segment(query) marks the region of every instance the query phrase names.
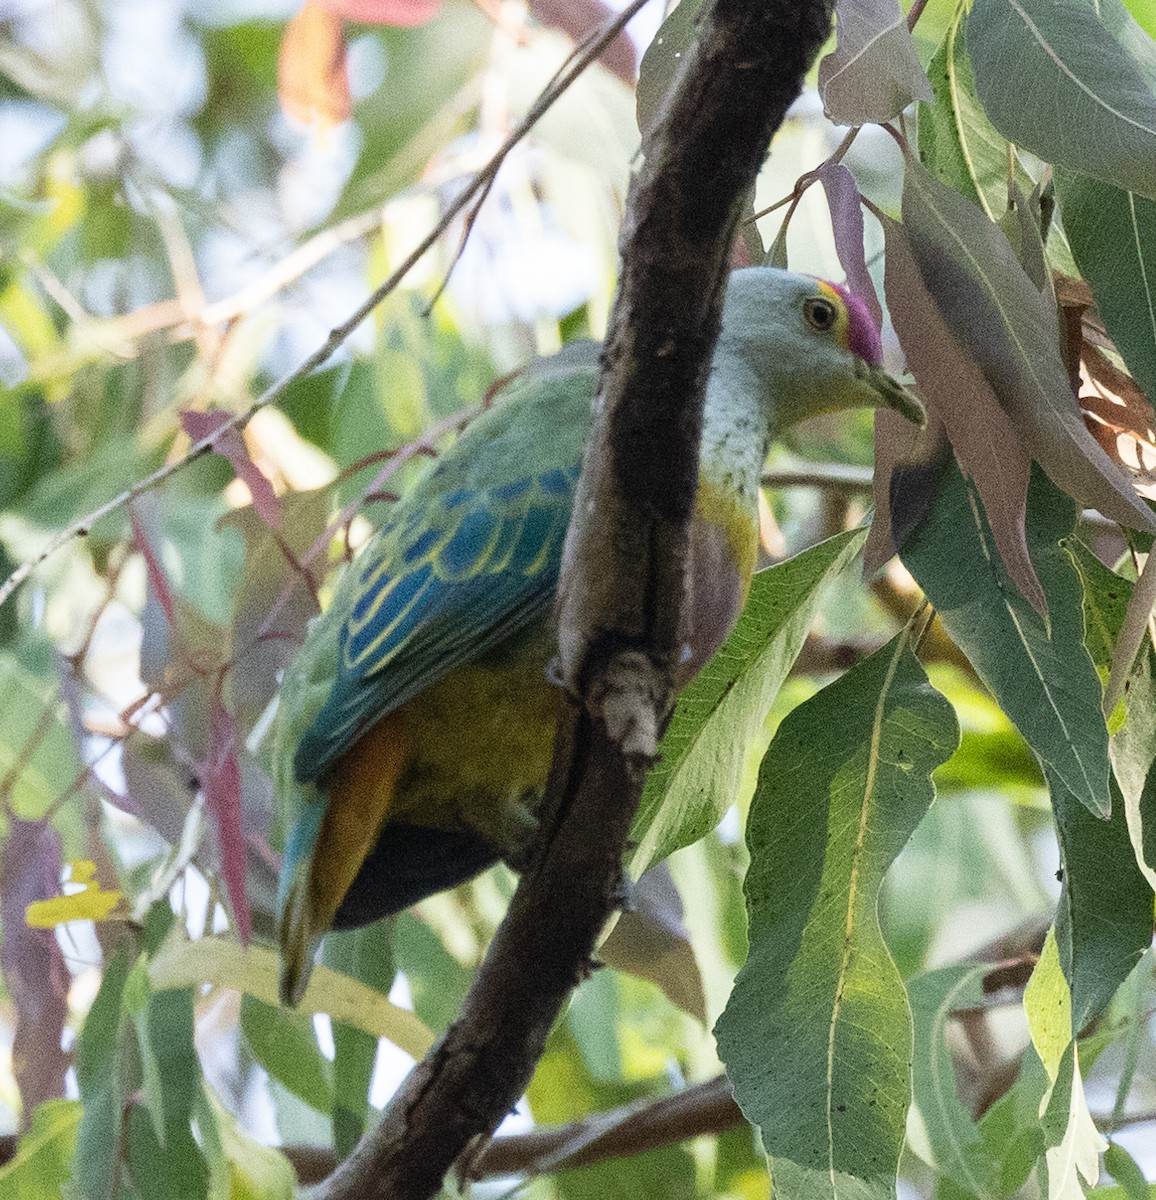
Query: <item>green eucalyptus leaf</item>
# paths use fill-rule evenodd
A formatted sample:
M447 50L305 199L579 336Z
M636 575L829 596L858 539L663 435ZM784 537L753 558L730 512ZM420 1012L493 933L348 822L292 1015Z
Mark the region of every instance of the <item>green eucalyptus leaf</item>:
M1111 781L1112 812L1106 820L1094 816L1047 770L1061 851L1063 883L1054 929L1062 967L1070 986L1073 1028L1078 1032L1103 1010L1152 942L1153 892L1135 861L1123 799L1113 777Z
M911 32L896 0L839 0L836 5L837 48L820 61L818 76L819 88L827 118L837 123L852 125L892 120L915 100L931 100L931 87L918 58Z
M1014 423L1028 452L1065 491L1128 527L1156 532L1156 519L1135 492L1130 478L1112 461L1087 430L1060 353L1060 334L1056 307L1050 291L1041 293L1025 272L1005 234L979 209L909 158L903 197L903 216L909 244L925 284L952 333L978 365Z
M291 1163L277 1148L261 1144L248 1135L236 1120L212 1094L207 1093L198 1115L201 1128L206 1130L206 1155L215 1174L223 1167L227 1174L229 1200L291 1200L297 1192L295 1175ZM214 1186L214 1200L217 1192Z
M209 1194L210 1175L204 1156L188 1124L167 1131L162 1142L147 1111L140 1105L131 1105L126 1120L126 1144L129 1173L134 1187L142 1200L204 1200Z
M1061 849L1063 884L1056 918L1055 933L1062 968L1070 986L1073 1027L1078 1031L1101 1013L1152 941L1153 893L1132 845L1143 840L1141 807L1128 804L1118 782L1121 733L1112 740L1111 814L1105 821L1094 818L1069 792L1050 769L1046 770ZM1080 543L1072 538L1065 543L1078 568L1083 585L1087 647L1099 674L1106 677L1132 585L1105 567ZM1129 709L1137 718L1130 731L1135 735L1139 722L1155 730L1149 691L1129 695ZM1133 678L1133 688L1143 685L1143 679Z
M904 633L786 716L763 761L746 831L752 861L745 885L750 922L750 953L715 1032L738 1103L763 1136L776 1192L782 1199L891 1196L904 1132L910 1090L911 1022L901 980L881 935L876 905L884 874L928 809L934 794L931 773L958 745L959 731L952 707L928 683Z
M979 206L994 221L1007 211L1010 181L1025 194L1031 194L1034 184L1014 148L991 123L977 96L974 75L966 48L967 7L961 5L948 25L943 40L928 66L934 99L918 107L918 148L920 161L939 180ZM1056 224L1047 229L1045 247L1049 265L1071 276L1076 271L1064 230Z
M76 780L81 764L59 695L59 680L34 674L23 666L15 655L3 651L0 655L0 776L8 781L8 804L21 819L34 820L42 818Z
M126 984L136 956L134 939L125 937L106 961L102 983L77 1039L76 1073L83 1115L77 1135L73 1182L83 1200L113 1200L117 1193L127 1099L137 1079L126 1054L127 1015L122 1005Z
M1156 754L1156 654L1150 649L1140 656L1125 689L1125 723L1113 732L1109 748L1114 773L1124 799L1136 854L1153 887L1156 883L1156 781L1150 781ZM1106 674L1132 595L1133 583L1103 565L1080 541L1067 542L1084 582L1084 606L1088 649L1103 678Z
M17 1197L21 1200L59 1200L73 1172L73 1163L78 1130L82 1117L82 1109L79 1101L59 1099L43 1102L33 1111L28 1129L21 1137L13 1158L0 1168L0 1194Z
M929 64L928 73L933 92L933 100L918 107L918 142L920 161L942 182L981 206L988 216L995 220L1007 209L1009 160L1009 144L990 122L976 94L974 76L965 45L966 10L961 6L949 25L945 37ZM1029 181L1018 162L1015 167L1021 184Z
M295 1095L319 1112L330 1113L333 1102L333 1067L320 1052L312 1020L308 1015L272 1005L247 994L242 996L240 1024L247 1043L258 1063L274 1078Z
M1039 1116L1041 1104L1050 1084L1047 1072L1030 1043L1023 1051L1018 1075L1010 1090L995 1102L979 1122L979 1132L984 1153L991 1165L991 1185L996 1195L1009 1198L1019 1192L1044 1154L1045 1149Z
M1041 760L1074 795L1097 816L1109 813L1107 730L1101 708L1101 682L1084 645L1081 579L1061 541L1075 528L1075 507L1037 470L1029 487L1027 531L1031 558L1048 599L1050 621L1046 622L1016 591L996 553L990 530L968 485L952 461L945 473L927 521L907 540L902 559L934 605L946 629Z
M967 24L967 43L980 99L995 126L1009 139L1047 161L1063 165L1156 199L1156 98L1140 56L1151 39L1131 22L1127 25L1128 45L1122 44L1123 21L1114 15L1118 33L1086 0L976 0Z
M754 576L747 603L727 641L681 695L661 745L661 760L647 778L632 834L637 846L630 868L634 876L682 846L692 844L718 823L726 809L733 803L750 744L761 729L774 698L799 653L826 582L842 570L863 545L867 531L856 530L836 536Z
M1111 1142L1105 1154L1104 1164L1107 1171L1118 1181L1128 1200L1151 1200L1153 1189L1147 1182L1143 1171L1132 1156L1118 1143Z
M1056 939L1051 931L1024 993L1024 1007L1033 1044L1052 1082L1041 1110L1041 1127L1046 1148L1049 1200L1057 1200L1082 1191L1081 1182L1095 1184L1099 1168L1099 1153L1107 1146L1093 1124L1085 1098L1073 1023L1072 997L1062 966Z
M636 91L638 128L644 135L652 125L659 108L669 91L685 54L698 36L700 19L703 7L703 0L683 0L664 20L644 54L640 63L638 84Z
M946 1027L957 1009L982 1007L984 1001L983 980L991 965L964 964L926 973L909 981L907 988L914 1029L914 1048L912 1082L913 1104L918 1110L933 1158L932 1165L967 1194L985 1200L998 1194L991 1178L993 1164L982 1143L979 1129L960 1099L952 1053Z

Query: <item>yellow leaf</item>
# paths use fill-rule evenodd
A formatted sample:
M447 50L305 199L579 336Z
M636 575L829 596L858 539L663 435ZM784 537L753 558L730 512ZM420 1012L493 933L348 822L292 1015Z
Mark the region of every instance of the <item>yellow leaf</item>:
M106 920L122 899L120 891L103 891L95 880L95 864L88 860L74 860L69 864L70 874L69 883L82 885L82 890L50 899L32 902L26 908L25 918L28 925L35 928L50 928L70 921L86 919L97 921Z
M1025 990L1023 1001L1032 1042L1052 1081L1055 1081L1064 1053L1072 1039L1070 990L1062 971L1053 927L1048 933L1039 959Z

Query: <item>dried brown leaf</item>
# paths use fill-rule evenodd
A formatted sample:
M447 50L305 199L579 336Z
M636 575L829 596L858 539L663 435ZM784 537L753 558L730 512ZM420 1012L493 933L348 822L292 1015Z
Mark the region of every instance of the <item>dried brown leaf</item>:
M1082 356L1086 369L1085 386L1080 397L1082 407L1097 413L1104 419L1133 434L1136 438L1151 443L1156 441L1156 417L1149 399L1130 375L1118 367L1096 346L1085 344Z

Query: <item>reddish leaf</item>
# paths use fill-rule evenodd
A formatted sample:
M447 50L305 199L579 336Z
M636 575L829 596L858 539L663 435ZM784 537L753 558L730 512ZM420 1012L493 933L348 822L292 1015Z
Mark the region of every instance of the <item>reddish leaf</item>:
M1050 295L1042 295L1022 268L1006 236L975 204L943 185L909 155L902 204L907 240L926 288L948 328L978 366L1012 422L1023 445L1056 484L1070 495L1131 529L1156 531L1156 518L1137 494L1130 480L1103 451L1085 427L1060 353L1061 339L1055 304Z
M578 44L615 15L615 10L600 0L530 0L529 7L531 14L543 25L561 30ZM603 51L599 60L605 68L633 87L637 74L637 60L634 44L624 30Z
M866 264L864 245L864 226L860 194L852 174L844 164L827 161L812 173L822 183L829 209L837 254L850 290L866 304L878 327L882 327L882 310Z
M43 822L22 820L11 816L0 857L0 912L4 933L0 954L5 982L15 1010L15 1031L12 1050L13 1071L24 1105L25 1120L42 1101L63 1096L68 1059L60 1046L67 1013L67 999L70 977L53 930L30 928L25 921L26 906L59 894L62 862L61 838L54 828Z
M304 639L305 625L318 612L317 591L328 564L327 553L315 554L309 563L303 561L324 533L329 512L330 488L286 495L283 510L284 530L274 533L249 507L230 512L219 524L238 530L245 541L245 562L231 621L226 701L244 733L251 729L277 690L279 675Z
M253 507L271 529L280 529L282 517L280 503L270 482L253 461L240 432L234 427L222 433L214 444L214 451L229 461L238 477L246 484L252 497ZM196 442L211 436L231 419L229 414L219 410L204 412L184 409L181 414L182 428Z
M751 253L751 247L747 229L754 230L754 236L758 237L758 231L753 224L749 226L744 226L732 247L730 266L732 270L753 266L756 262ZM766 251L756 260L761 264Z
M247 945L251 932L251 917L246 890L246 848L242 823L242 803L241 774L237 754L237 731L233 717L220 702L219 697L214 697L210 715L208 756L203 774L206 802L216 833L221 865L221 873L242 943Z
M1027 493L1031 461L1012 423L980 368L954 337L925 286L902 225L884 217L887 250L885 284L890 311L899 338L928 407L942 421L964 474L974 481L1006 569L1018 589L1039 613L1046 614L1046 599L1028 552L1025 529Z
M435 17L441 8L441 0L312 0L316 5L341 18L363 24L376 24L400 27L415 27L426 23Z
M146 532L146 514L143 510L145 505L155 506L155 502L150 499L130 504L129 510L132 527L137 548L145 560L149 594L160 606L169 623L173 622L174 602L163 567L153 551L152 542ZM153 508L149 507L148 515L152 516Z
M110 801L150 825L172 846L179 846L188 812L201 783L198 775L176 751L176 737L155 738L134 731L125 741L122 761L127 795L107 794ZM266 774L242 746L235 744L241 779L242 819L246 850L245 891L251 913L265 914L271 923L275 905L277 881L276 861L265 842L272 817L271 784ZM202 845L192 859L205 874L217 869L219 862L211 847Z
M352 108L346 64L346 48L341 19L328 9L308 0L301 11L287 23L281 44L278 67L278 94L283 110L303 123L326 127L338 125L350 117Z

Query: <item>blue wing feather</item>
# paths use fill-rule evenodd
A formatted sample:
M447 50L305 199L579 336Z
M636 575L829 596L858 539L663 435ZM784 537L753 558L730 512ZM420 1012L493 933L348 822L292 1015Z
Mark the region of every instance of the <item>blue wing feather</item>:
M379 533L371 559L357 574L358 595L341 629L341 670L327 702L301 740L294 761L295 776L303 782L321 778L367 727L460 664L486 651L545 611L553 600L578 471L577 464L473 490L458 488L431 498L419 523L410 512L385 525Z

